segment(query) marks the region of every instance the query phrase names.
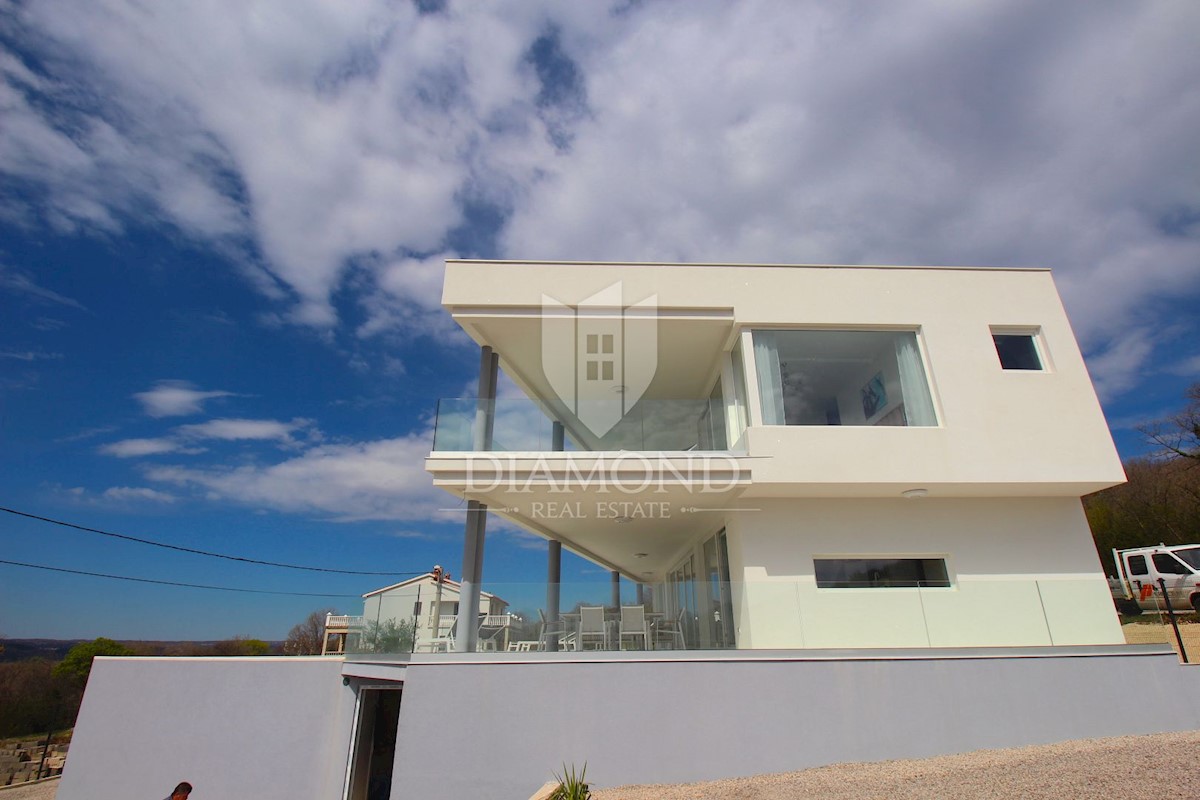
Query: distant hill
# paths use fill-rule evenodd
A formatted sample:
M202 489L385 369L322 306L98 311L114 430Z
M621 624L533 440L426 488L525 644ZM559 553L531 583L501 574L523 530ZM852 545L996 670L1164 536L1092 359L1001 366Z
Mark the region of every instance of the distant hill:
M13 662L39 658L54 661L61 660L74 644L91 639L60 640L56 639L1 639L0 644L4 649L0 654L0 662ZM214 647L219 644L219 640L197 641L121 640L117 640L140 655L165 656L212 655ZM272 647L272 652L282 652L282 642L268 642Z
M63 658L72 646L82 640L30 639L2 639L0 645L4 648L0 655L0 662L11 662L27 660L34 658L41 658L52 661L57 661Z

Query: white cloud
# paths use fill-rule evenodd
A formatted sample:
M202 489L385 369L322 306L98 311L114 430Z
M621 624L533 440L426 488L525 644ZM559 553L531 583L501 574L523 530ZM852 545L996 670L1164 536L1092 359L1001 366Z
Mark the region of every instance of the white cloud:
M312 426L312 420L296 419L286 423L275 420L261 419L222 418L210 420L204 423L179 426L174 433L180 437L191 440L214 439L227 441L250 440L270 440L291 443L293 439L292 434L298 431Z
M13 16L50 71L38 74L10 55L0 62L0 107L6 115L0 170L39 189L41 216L63 229L119 230L128 216L150 213L228 252L261 251L269 276L242 260L257 286L286 305L274 318L328 327L336 322L331 295L347 288L365 313L358 334L428 332L446 324L438 309L440 254L451 251L522 258L1028 265L1052 267L1086 350L1114 353L1097 371L1134 375L1124 330L1146 326L1157 298L1194 296L1200 289L1200 166L1193 155L1200 122L1200 60L1193 55L1200 8L1196 3L1090 4L920 1L853 7L819 2L555 3L538 0L448 6L444 13L420 15L413 4L376 1L133 5L117 0L29 0ZM534 43L557 30L555 57L531 62ZM468 223L480 205L495 218L490 231ZM1118 378L1105 389L1116 394L1137 384Z
M1185 377L1197 378L1200 374L1200 354L1198 354L1179 361L1166 367L1168 372Z
M173 503L177 500L173 495L145 487L126 487L122 486L108 488L101 494L104 499L119 501L137 501L163 503Z
M164 380L158 382L153 388L144 392L136 393L132 396L141 403L146 414L152 417L182 416L201 413L206 400L234 395L230 392L221 390L207 391L196 389L193 384L184 381Z
M1200 288L1200 237L1166 230L1166 216L1199 216L1200 163L1194 157L1194 132L1200 128L1199 63L1187 42L1200 17L1195 4L1089 5L986 3L877 4L868 14L828 4L748 2L735 4L646 4L631 29L584 60L591 114L577 129L573 152L546 165L546 177L526 191L502 237L505 253L518 258L969 264L1053 267L1078 332L1090 348L1121 347L1122 328L1138 323L1157 298L1193 294Z
M397 439L316 447L296 457L275 464L199 469L170 466L148 468L146 474L150 480L206 490L211 498L288 512L328 515L341 520L418 520L442 518L437 509L453 505L455 500L434 486L422 466L430 447L428 434L415 434Z
M433 541L443 537L439 537L425 531L411 530L406 529L394 531L389 535L396 538Z
M177 441L167 438L137 438L118 441L103 445L98 449L101 453L122 458L139 457L169 453L180 451L183 446Z
M1119 339L1113 339L1107 349L1088 358L1087 365L1100 400L1108 400L1136 385L1144 373L1156 343L1154 332L1144 329L1126 331Z
M84 429L75 433L55 439L56 442L65 443L69 443L81 441L116 431L117 426L98 426Z
M87 310L78 301L38 285L28 276L22 273L9 270L0 265L0 288L12 293L24 295L46 303L61 305L81 310ZM60 321L48 321L52 327L60 327L65 324Z
M288 422L266 419L219 418L202 423L177 426L165 437L128 439L104 445L99 448L100 453L125 458L171 453L186 454L199 454L207 451L195 443L209 440L228 441L272 441L285 448L295 448L320 441L323 436L311 420L300 418ZM302 434L298 440L296 434Z

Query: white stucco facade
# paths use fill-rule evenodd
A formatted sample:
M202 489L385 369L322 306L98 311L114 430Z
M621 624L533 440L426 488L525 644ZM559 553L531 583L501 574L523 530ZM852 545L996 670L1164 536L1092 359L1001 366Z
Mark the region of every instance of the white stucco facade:
M693 643L722 642L744 648L937 647L1121 643L1121 632L1080 504L1080 496L1125 480L1117 454L1051 275L1047 270L799 265L580 264L450 261L447 266L443 303L466 332L499 355L500 367L567 436L566 452L550 452L549 439L497 453L437 445L426 463L437 484L636 582L656 586L673 614L681 580L694 584L686 604L699 625ZM606 312L616 325L617 392L639 394L624 410L636 437L589 432L581 402L563 396L563 378L547 366L546 299L583 318L585 304L616 296ZM706 400L720 432L697 442L659 430ZM855 586L818 582L818 560L874 577ZM934 570L934 579L908 582L880 578L882 563ZM654 304L654 336L637 338L629 310ZM1000 361L1005 340L1031 352L1035 367ZM585 326L578 322L578 393L592 377L583 370ZM653 374L620 381L652 350ZM715 492L702 483L717 472L730 478ZM500 427L507 417L499 400L492 421ZM703 632L718 617L723 634ZM737 621L720 620L723 601ZM720 531L721 555L709 544Z

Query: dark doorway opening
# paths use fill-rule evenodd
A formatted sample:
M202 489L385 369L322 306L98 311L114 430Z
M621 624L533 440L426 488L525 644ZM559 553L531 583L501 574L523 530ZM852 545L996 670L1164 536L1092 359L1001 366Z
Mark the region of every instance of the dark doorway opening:
M399 687L393 688L364 687L359 690L358 719L355 735L348 796L349 800L389 800L391 795L392 775L398 727L398 720L402 691Z

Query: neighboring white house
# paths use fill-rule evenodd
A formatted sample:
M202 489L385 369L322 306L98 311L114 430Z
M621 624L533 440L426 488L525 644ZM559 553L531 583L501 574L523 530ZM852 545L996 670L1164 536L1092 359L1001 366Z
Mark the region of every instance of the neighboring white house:
M404 637L407 646L428 650L445 649L455 636L460 608L460 584L435 570L363 595L364 607L362 615L344 615L328 614L325 620L322 655L335 655L369 652L389 652L392 648L386 643L389 638L395 639L392 645L400 644L396 631L411 626L412 640ZM504 641L515 619L507 614L507 602L490 593L481 591L475 623L494 639L492 646Z
M369 630L370 624L410 623L414 626L416 648L422 648L426 643L444 642L454 636L459 615L461 584L445 576L439 581L432 571L393 585L364 594L363 624ZM503 627L509 622L506 602L493 594L481 591L476 616L468 619L476 626L490 622L493 628Z
M1028 269L782 265L585 264L448 261L442 302L458 324L498 362L527 398L442 401L427 467L437 485L635 582L648 607L671 620L682 612L688 648L943 647L1121 643L1123 639L1079 497L1122 482L1125 475L1049 270Z

